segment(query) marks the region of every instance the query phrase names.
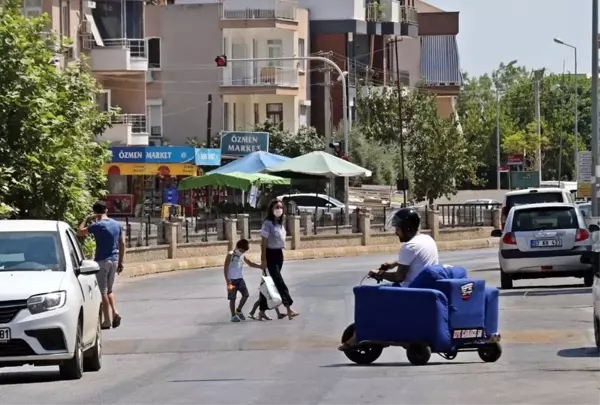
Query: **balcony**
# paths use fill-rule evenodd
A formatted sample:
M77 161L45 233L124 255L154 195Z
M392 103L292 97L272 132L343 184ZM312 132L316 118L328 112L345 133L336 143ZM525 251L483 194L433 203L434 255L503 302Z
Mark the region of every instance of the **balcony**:
M381 5L379 9L381 25L381 34L386 35L404 36L416 38L420 35L419 34L418 13L416 8L411 5L406 5L404 1L392 0L381 0Z
M296 29L298 24L298 4L297 0L224 0L221 6L222 11L221 16L221 24L222 28L289 28Z
M147 128L146 116L143 114L120 114L112 118L112 127L107 129L103 135L97 140L102 141L109 141L115 144L131 146L147 146L149 143L149 134Z
M109 72L113 74L122 74L144 72L148 70L148 63L146 39L103 39L104 46L99 46L95 43L89 43L91 49L90 54L92 72Z
M230 62L226 68L222 71L222 76L221 85L223 94L251 94L255 93L266 94L292 94L296 95L299 85L299 75L303 72L301 69L302 63L291 61L270 62Z

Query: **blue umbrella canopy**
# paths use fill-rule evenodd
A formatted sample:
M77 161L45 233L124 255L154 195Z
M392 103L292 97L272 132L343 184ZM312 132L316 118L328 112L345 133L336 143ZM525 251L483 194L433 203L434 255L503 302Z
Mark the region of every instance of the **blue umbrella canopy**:
M282 156L262 151L258 151L249 154L226 165L218 168L206 173L207 175L216 173L225 174L234 172L249 173L259 173L272 166L274 166L285 161L289 160L289 158Z

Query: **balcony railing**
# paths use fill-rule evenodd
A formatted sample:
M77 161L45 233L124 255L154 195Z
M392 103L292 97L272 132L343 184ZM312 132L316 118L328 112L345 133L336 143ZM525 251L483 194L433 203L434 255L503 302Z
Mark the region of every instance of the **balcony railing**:
M222 4L222 19L230 20L251 19L275 19L297 21L297 12L298 2L294 0L225 0Z
M121 38L119 39L104 39L104 48L111 48L128 49L132 58L147 58L146 45L146 39L131 39Z
M381 21L382 13L379 3L372 2L374 3L368 3L366 6L366 15L365 20L371 22Z
M271 86L294 87L298 87L298 76L301 69L295 62L291 63L290 62L235 62L229 63L227 68L223 72L223 78L221 84L224 86Z
M401 8L401 21L416 24L418 24L418 14L417 9L413 7L403 6Z
M120 114L113 117L111 121L112 125L119 124L131 125L132 131L131 129L132 134L137 134L148 133L147 123L146 119L146 115L142 114Z

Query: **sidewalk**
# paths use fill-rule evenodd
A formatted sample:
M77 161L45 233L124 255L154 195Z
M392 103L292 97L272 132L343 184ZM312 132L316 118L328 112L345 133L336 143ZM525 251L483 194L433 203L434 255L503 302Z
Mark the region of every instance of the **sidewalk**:
M224 255L195 257L180 259L173 259L126 264L122 276L127 278L167 272L207 268L222 267L224 260ZM399 249L399 244L392 244L388 245L378 245L320 248L293 250L285 250L285 261L358 256L373 254L396 254ZM498 246L498 238L487 238L481 239L446 241L437 242L439 251L482 249ZM252 253L247 256L254 261L260 261L260 254Z

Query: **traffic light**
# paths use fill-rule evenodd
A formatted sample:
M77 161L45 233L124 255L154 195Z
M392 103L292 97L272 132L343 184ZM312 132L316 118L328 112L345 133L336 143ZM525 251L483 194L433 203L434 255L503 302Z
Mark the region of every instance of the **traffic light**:
M215 62L218 68L219 67L226 67L227 65L227 57L224 55L220 55L215 58Z

